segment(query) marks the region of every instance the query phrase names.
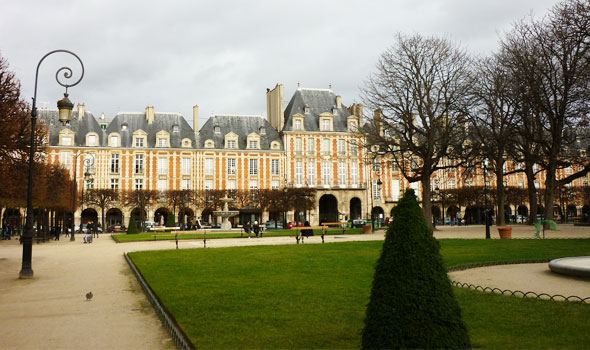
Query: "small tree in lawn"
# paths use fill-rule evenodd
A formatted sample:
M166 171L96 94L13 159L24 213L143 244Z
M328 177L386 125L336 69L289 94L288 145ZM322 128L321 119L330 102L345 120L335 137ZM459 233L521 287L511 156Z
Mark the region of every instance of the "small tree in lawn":
M132 215L129 220L129 226L128 224L127 234L135 234L139 233L138 229L136 224L135 217Z
M387 232L380 259L377 264L362 337L362 348L367 349L418 348L444 348L461 349L470 348L469 336L461 317L461 311L454 297L449 279L440 254L438 241L433 237L432 232L419 206L413 190L409 189L394 210L394 219Z
M167 215L166 223L166 227L175 227L176 225L174 216L174 212L173 214L172 212Z

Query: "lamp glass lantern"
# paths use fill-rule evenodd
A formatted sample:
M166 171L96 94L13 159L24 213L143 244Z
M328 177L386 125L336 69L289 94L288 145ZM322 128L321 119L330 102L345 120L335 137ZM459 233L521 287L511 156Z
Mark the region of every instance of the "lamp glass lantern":
M57 102L57 106L59 111L59 121L63 124L65 124L71 120L72 111L74 106L74 104L70 101L68 97L69 95L68 93L64 93L64 98L63 98Z

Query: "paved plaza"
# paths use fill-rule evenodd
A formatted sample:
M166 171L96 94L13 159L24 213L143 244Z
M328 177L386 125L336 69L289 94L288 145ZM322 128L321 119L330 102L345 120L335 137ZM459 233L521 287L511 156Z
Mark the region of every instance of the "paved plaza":
M91 244L82 244L82 236L78 235L74 243L64 236L58 241L33 245L33 262L34 278L30 280L18 280L21 265L22 249L17 240L0 241L0 349L174 349L174 344L157 317L123 258L123 252L176 248L174 241L163 241L116 244L108 235L102 235ZM588 281L547 273L547 264L523 264L492 267L453 272L451 278L466 282L508 289L524 289L555 294L582 296L584 291L589 294ZM207 248L235 246L296 244L294 237L265 237L258 239L242 238L207 240ZM435 234L436 238L484 238L484 226L439 227ZM546 231L546 238L590 238L590 228L562 225L559 231ZM337 242L367 240L383 240L384 231L378 231L374 234L326 236L326 242ZM514 226L513 238L533 238L534 228L529 226ZM179 242L179 249L203 248L202 240ZM319 236L306 240L306 244L322 242ZM91 301L87 301L85 296L91 290L94 296ZM492 238L498 238L497 229L492 227Z

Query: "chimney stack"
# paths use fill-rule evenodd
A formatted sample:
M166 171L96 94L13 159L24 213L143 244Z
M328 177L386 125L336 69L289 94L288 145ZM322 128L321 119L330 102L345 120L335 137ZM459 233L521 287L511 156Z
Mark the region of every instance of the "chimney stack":
M341 108L342 106L341 101L341 97L342 96L338 95L336 97L336 106L337 108Z
M278 131L281 132L284 125L284 88L282 84L276 84L275 88L271 90L267 90L266 96L267 98L267 118L270 124Z
M152 124L154 121L154 106L147 106L146 109L146 117L148 124Z
M81 104L79 102L77 106L78 114L78 118L80 121L83 117L85 113L85 104Z
M199 131L199 107L198 105L194 105L193 108L193 125L194 133L198 133Z

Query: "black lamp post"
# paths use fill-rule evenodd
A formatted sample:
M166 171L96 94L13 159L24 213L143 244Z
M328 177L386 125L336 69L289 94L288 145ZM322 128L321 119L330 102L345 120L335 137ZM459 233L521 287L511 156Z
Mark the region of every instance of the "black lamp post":
M488 201L487 177L487 159L484 159L483 163L484 177L484 190L485 206L484 210L485 228L485 238L487 239L491 239L490 230L489 216Z
M18 277L24 279L33 278L32 261L33 220L32 215L32 193L35 149L35 134L37 115L36 100L37 102L37 88L39 68L44 59L52 54L61 52L73 55L81 63L82 71L80 78L72 84L63 83L59 78L59 74L63 71L63 75L65 79L71 79L72 75L72 70L68 67L62 67L56 73L56 80L58 84L66 88L66 92L64 94L64 98L58 101L57 106L59 110L59 120L63 123L70 121L73 107L73 103L68 98L67 88L78 84L82 80L84 73L84 67L82 62L78 56L72 52L67 50L59 49L50 52L43 56L38 63L36 70L34 90L33 103L31 113L31 135L29 161L27 192L27 210L25 226L22 238L23 248L22 263L22 267Z
M375 232L374 213L374 206L373 199L374 195L373 186L371 182L371 190L372 188L371 195L371 218L372 228L372 232ZM376 184L379 186L383 185L382 184L382 182L380 178L379 177Z
M70 241L75 241L75 215L76 207L77 185L77 158L83 154L90 155L93 156L89 158L85 158L83 162L85 170L84 175L84 182L88 183L89 179L90 181L91 174L89 170L94 164L94 155L90 153L84 152L80 152L75 154L74 159L74 169L73 186L72 207L71 236ZM84 197L83 196L84 186L82 186L81 196L82 200L82 209ZM82 224L80 221L80 228Z

